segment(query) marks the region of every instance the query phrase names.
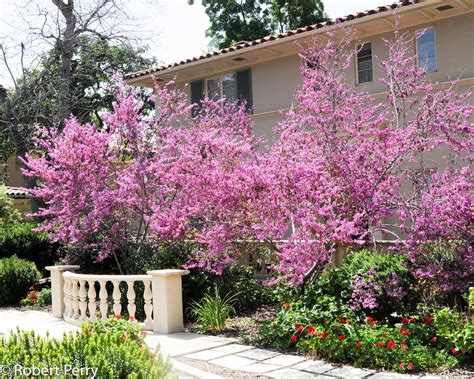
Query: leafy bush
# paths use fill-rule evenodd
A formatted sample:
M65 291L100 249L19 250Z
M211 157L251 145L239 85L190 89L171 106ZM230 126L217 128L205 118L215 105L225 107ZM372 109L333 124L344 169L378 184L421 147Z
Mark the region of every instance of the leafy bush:
M40 308L47 305L51 305L52 298L51 289L49 288L45 288L37 292L32 286L26 296L26 297L19 302L23 306L36 307Z
M0 228L0 258L6 258L15 255L20 258L34 262L40 270L49 265L53 265L61 257L60 245L49 241L46 234L33 231L35 224L28 222L18 222Z
M34 263L19 258L15 256L8 258L0 259L0 305L9 305L18 303L34 282L40 278L40 274Z
M0 339L0 365L7 366L21 365L23 367L35 367L39 368L72 366L74 368L88 368L98 370L93 377L104 378L165 378L170 368L168 363L164 362L160 354L154 355L145 345L141 336L135 335L136 325L124 320L111 320L106 322L86 323L82 326L82 331L75 334L64 335L61 340L40 337L31 332L22 332L18 331L7 339ZM63 373L61 377L76 378L77 375ZM92 376L90 370L88 376L84 373L81 377Z
M6 195L6 185L0 185L0 228L10 224L18 221L21 219L21 215L19 211L13 208L13 202L11 198Z
M234 295L227 294L222 297L216 286L214 295L207 294L198 302L193 302L191 313L195 318L198 324L198 327L203 330L211 330L209 329L222 330L225 326L225 324L230 315L235 311L233 306L237 299L238 294L232 294Z
M271 289L262 285L254 276L254 269L248 266L232 265L225 269L222 275L218 276L202 269L190 269L190 274L183 277L183 301L186 315L190 317L190 304L199 300L207 294L213 294L216 286L222 293L233 295L238 293L234 305L236 312L252 310L264 303L271 302ZM149 270L182 268L188 260L189 255L196 246L191 243L175 243L169 246L162 245L136 251L131 251L124 264L130 272L136 274L142 274ZM137 290L137 300L140 298Z

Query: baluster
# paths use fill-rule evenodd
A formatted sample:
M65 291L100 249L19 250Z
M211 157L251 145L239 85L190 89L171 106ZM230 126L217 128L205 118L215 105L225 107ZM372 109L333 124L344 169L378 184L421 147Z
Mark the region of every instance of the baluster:
M133 320L135 319L135 315L136 309L135 301L136 295L134 289L134 281L132 280L127 280L127 288L128 286L127 293L128 305L127 307L130 319Z
M86 320L87 318L87 298L86 281L84 280L80 280L79 282L80 286L79 293L80 302L79 306L80 310L80 316L81 320Z
M115 316L121 315L121 302L120 304L121 297L120 286L120 282L119 280L115 280L112 282L114 287L112 296L114 301L113 310Z
M145 303L144 307L146 318L144 322L145 326L145 328L151 330L153 327L153 322L152 315L153 311L152 298L151 284L151 280L145 280L143 281L144 285L144 299Z
M88 282L89 288L88 292L89 304L88 303L89 316L91 320L96 320L96 309L97 305L96 301L95 280L89 280Z
M106 287L107 281L103 280L99 280L100 286L99 296L100 300L100 304L101 320L107 320L108 312L108 295Z
M73 311L72 318L75 319L79 319L79 288L77 280L71 279L72 285L72 292L71 290L72 296L72 307Z
M70 290L69 292L70 285L70 281L69 279L65 279L64 282L64 289L63 287L64 295L64 312L63 317L69 317L70 309L71 305L70 304Z

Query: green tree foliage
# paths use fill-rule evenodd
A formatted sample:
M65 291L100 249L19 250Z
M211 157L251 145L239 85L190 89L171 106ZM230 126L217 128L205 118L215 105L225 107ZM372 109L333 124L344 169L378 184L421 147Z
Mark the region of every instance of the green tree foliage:
M238 0L234 1L228 0L202 0L203 5L210 20L211 25L205 34L212 37L211 45L220 48L225 48L236 42L255 40L276 32L282 32L326 20L323 3L319 0ZM187 0L191 5L195 0Z

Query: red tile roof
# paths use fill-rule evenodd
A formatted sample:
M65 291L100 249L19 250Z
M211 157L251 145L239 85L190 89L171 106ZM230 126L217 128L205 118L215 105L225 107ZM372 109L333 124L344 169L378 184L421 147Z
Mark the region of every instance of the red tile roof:
M131 73L125 75L125 79L132 79L180 66L224 54L254 46L263 44L270 41L279 40L295 35L319 29L336 24L338 24L358 19L371 15L386 12L400 7L409 6L417 3L421 0L404 0L393 4L379 7L375 9L360 12L331 20L303 27L297 29L274 35L267 36L263 38L248 42L239 43L223 49L203 54L197 57L192 58L169 64L151 68Z

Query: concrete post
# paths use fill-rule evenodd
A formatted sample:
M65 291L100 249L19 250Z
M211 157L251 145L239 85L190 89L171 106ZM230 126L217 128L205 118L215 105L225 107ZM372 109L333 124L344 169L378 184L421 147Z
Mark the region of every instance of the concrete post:
M72 271L79 270L81 266L73 265L60 265L56 266L49 266L45 268L51 272L51 277L52 311L54 317L63 318L64 306L64 284L63 273L67 271Z
M159 270L149 271L146 273L152 277L153 316L153 331L160 333L167 334L175 332L179 332L184 330L183 317L182 292L182 276L190 273L186 270L169 269L167 270Z

